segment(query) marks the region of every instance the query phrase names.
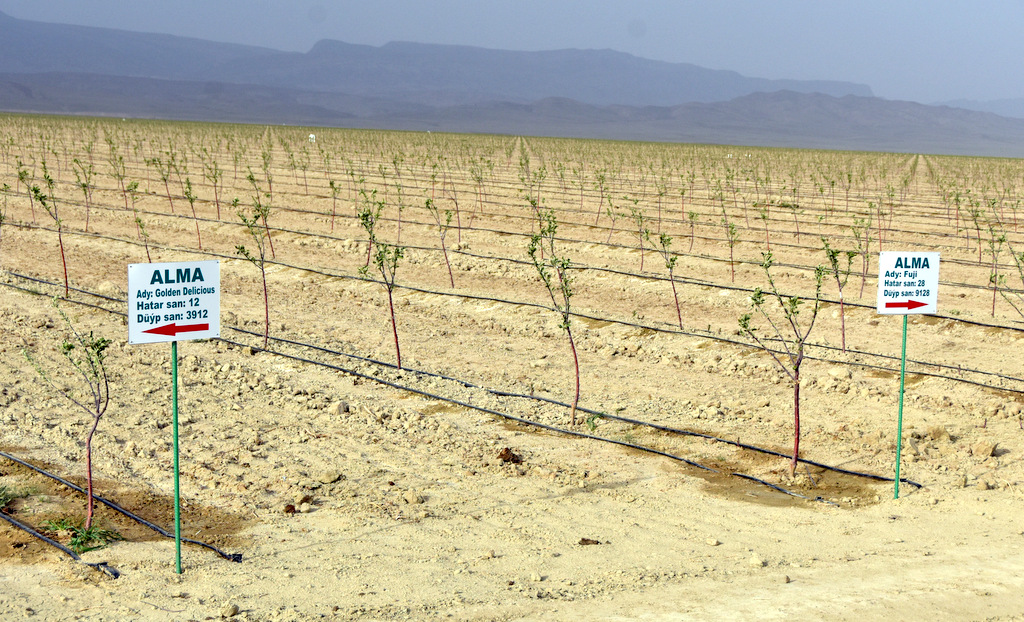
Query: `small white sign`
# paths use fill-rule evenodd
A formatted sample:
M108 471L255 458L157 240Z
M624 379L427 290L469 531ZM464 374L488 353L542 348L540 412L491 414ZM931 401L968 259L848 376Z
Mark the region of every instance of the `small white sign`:
M937 300L940 254L936 252L910 252L884 251L879 254L879 270L877 304L877 314L935 314L937 310Z
M142 264L129 264L128 269L128 318L129 344L137 344L215 338L220 336L220 279L219 260L206 261Z

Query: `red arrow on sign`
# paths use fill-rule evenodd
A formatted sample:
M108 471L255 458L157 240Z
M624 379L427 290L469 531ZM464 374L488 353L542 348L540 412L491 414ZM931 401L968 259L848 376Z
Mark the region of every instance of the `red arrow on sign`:
M903 302L887 302L885 305L886 308L905 308L908 310L912 310L920 307L927 306L927 303L911 300Z
M209 330L209 324L201 324L185 325L179 326L174 323L142 331L146 333L162 335L175 336L179 333L188 332L204 331Z

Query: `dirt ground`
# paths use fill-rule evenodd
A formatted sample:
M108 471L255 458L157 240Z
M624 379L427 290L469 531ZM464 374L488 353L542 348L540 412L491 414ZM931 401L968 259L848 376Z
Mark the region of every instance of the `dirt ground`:
M5 524L0 525L0 618L60 620L711 620L1024 620L1024 513L1022 507L1024 432L1016 315L1004 302L990 318L991 292L965 284L980 282L963 241L930 243L916 223L894 226L885 247L943 251L940 316L911 319L907 355L917 363L907 380L901 474L910 480L893 499L893 484L804 465L790 478L787 459L708 439L602 418L570 426L566 403L574 390L570 349L548 298L526 253L531 213L511 190L491 190L490 206L460 233L449 231L453 289L429 214L421 207L406 210L395 301L404 370L386 366L396 360L383 285L358 278L368 250L351 203L341 199L332 233L330 190L306 192L300 178L282 167L275 180L274 261L268 265L271 346L262 350L262 287L258 270L233 252L247 237L232 213L217 221L209 188L200 187L201 254L184 198L172 218L156 176L140 200L154 262L221 259L223 339L179 343L183 535L243 556L235 564L200 546L183 546L183 574L174 573L174 542L100 507L97 520L126 538L82 556L121 571L116 581ZM594 195L574 224L568 216L559 245L578 267L573 324L579 352L583 408L787 453L792 448L792 385L766 353L733 342L750 293L732 288L727 245L705 228L688 251L689 223L664 224L682 255L675 271L685 332L679 332L663 262L648 247L642 275L638 249L604 244L606 236L627 246L629 235L592 225ZM65 238L72 300L58 303L78 329L108 337L112 402L94 440L97 492L168 529L173 525L169 344L128 345L124 303L127 264L147 262L130 213L109 176L95 193L88 235L68 169L64 170ZM11 187L0 247L0 450L81 483L87 417L48 387L21 353L28 349L59 384L73 381L57 350L66 328L50 297L64 293L56 233L17 191L13 161L0 175ZM898 360L884 360L887 371L861 366L899 356L901 320L874 313L874 276L870 273L862 307L846 308L847 343L861 354L817 348L804 367L801 457L848 470L893 477L899 391ZM0 485L18 494L4 512L29 523L84 513L83 497L0 457ZM775 248L782 289L813 294L814 236L779 230ZM758 260L763 231L751 228L737 248L736 288L766 285ZM839 305L826 304L810 341L838 347ZM610 443L520 424L494 412L618 442ZM418 207L432 191L425 175L404 190ZM925 210L935 191L921 180L916 206ZM746 473L795 493L794 497L730 473ZM244 178L220 195L248 197ZM383 237L397 240L397 221L387 220ZM715 204L694 202L714 223ZM702 471L670 456L711 466Z

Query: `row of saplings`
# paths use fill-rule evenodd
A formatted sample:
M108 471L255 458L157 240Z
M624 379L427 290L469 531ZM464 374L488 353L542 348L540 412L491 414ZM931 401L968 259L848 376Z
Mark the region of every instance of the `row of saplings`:
M815 270L815 297L809 316L800 317L801 298L781 294L772 275L773 258L770 252L763 253L762 265L768 281L768 290L757 288L751 296L752 313L744 314L739 320L740 329L775 360L792 381L794 417L793 455L790 464L790 477L794 475L799 455L800 429L800 373L807 341L821 306L821 289L826 275L831 274L839 287L840 315L843 319L842 292L850 273L855 251L841 252L831 248L827 240L823 240L830 267L818 266ZM92 421L85 442L87 508L84 520L62 519L45 522L42 527L50 532L67 534L70 547L77 552L98 548L119 537L118 533L95 526L92 467L92 440L98 425L109 404L109 381L105 361L105 351L111 342L90 332L87 336L75 328L55 299L54 303L66 325L68 334L61 344L60 353L73 370L71 375L80 380L78 390L57 382L49 371L26 349L24 354L42 379L52 388L90 416ZM572 261L559 252L556 244L557 220L553 211L544 209L531 198L531 205L538 222L537 233L531 236L527 252L561 319L560 326L565 332L572 352L575 372L575 394L572 402L571 423L576 426L580 387L579 361L571 325L573 288ZM384 206L374 192L364 193L359 218L369 237L366 266L360 271L366 276L372 261L387 292L398 368L401 368L401 355L392 297L398 265L404 250L401 246L385 243L377 237L376 225ZM235 251L254 264L262 274L267 332L264 336L264 349L269 337L269 311L265 265L271 236L266 221L268 208L262 201L257 187L251 214L238 213L254 243L252 251L239 244ZM662 233L654 247L660 250L668 269L680 325L682 321L672 276L677 257L670 252L671 238ZM452 214L438 214L436 219L443 241ZM0 509L16 496L8 489L0 487ZM770 327L767 337L760 336L754 326L755 316ZM596 416L585 422L593 428ZM843 325L843 347L845 351L845 329ZM775 350L770 344L780 344Z

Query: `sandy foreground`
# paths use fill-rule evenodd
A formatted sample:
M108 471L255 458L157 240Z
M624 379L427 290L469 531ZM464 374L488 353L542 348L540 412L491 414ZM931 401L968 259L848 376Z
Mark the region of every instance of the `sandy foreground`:
M221 254L223 340L180 344L183 534L244 556L234 564L203 548L184 545L182 575L174 572L174 543L101 508L98 520L127 537L82 557L120 570L112 579L5 525L0 525L0 619L89 620L645 620L1024 620L1024 534L1021 399L1017 394L919 375L907 382L903 476L924 486L903 485L897 501L891 484L804 466L790 479L786 460L719 443L604 419L571 427L564 406L498 394L502 391L569 401L572 389L570 356L554 312L486 298L546 302L531 265L488 262L486 255L525 257L525 241L479 228L452 254L455 288L437 251L410 249L401 281L422 289L395 291L405 371L337 354L344 351L391 364L394 352L382 286L352 278L366 256L351 207L330 238L310 238L295 231L327 228L327 218L283 212L274 219L278 259L269 271L272 329L269 351L263 351L259 273L230 250L245 239L235 223L203 221L204 248ZM577 319L584 407L786 452L791 441L791 388L765 354L719 341L605 321ZM112 208L93 212L92 228L112 238L86 236L76 223L67 238L72 284L115 300L75 293L61 306L78 328L109 337L113 401L94 442L99 493L170 529L172 492L169 345L129 346L122 316L126 264L146 261L129 217ZM27 205L13 204L3 233L0 311L0 449L82 483L82 443L88 419L43 384L20 352L30 348L58 380L70 377L56 353L65 325L48 298L64 288L27 281L26 276L59 283L54 232L31 227ZM803 456L826 464L892 477L899 377L840 363L809 361L805 368ZM921 317L912 321L911 356L1019 375L1018 332ZM577 312L671 329L675 316L666 284L608 272L580 276ZM700 242L676 274L710 283L679 287L685 323L713 335L732 336L747 295L712 285L727 282L727 267L696 258L728 253L722 244ZM29 522L83 513L84 500L1 458L0 485L23 493L8 506L11 515ZM899 355L899 321L858 307L847 316L848 341L860 350ZM211 258L194 252L192 220L150 217L154 262ZM714 467L723 473L708 473L664 456L531 427L422 393L613 440L644 445ZM580 264L636 267L637 253L581 241L566 248ZM330 200L309 198L281 180L280 191L294 207L323 210ZM963 317L985 318L983 293L956 301ZM836 344L838 314L831 304L822 313L821 339ZM403 244L431 245L431 230L405 225ZM806 497L790 497L730 473L758 476ZM759 284L760 267L740 265L736 280ZM779 282L806 289L806 275L791 270ZM140 202L154 213L165 210L158 196ZM786 259L807 265L817 261L794 250ZM121 196L109 189L98 200L115 207ZM473 384L420 374L415 369L441 374Z

